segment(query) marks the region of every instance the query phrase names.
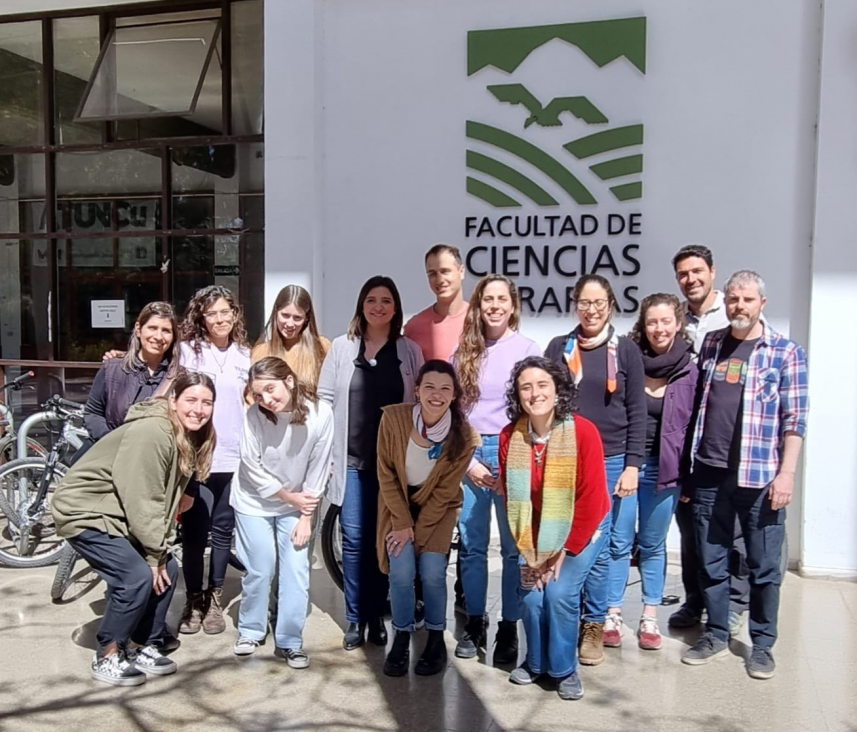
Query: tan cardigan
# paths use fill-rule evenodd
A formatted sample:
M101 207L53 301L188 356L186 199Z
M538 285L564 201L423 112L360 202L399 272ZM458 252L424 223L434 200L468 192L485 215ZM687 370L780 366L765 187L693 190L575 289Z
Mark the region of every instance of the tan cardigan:
M461 483L474 451L481 443L479 435L467 425L467 449L452 463L442 453L422 487L409 500L406 470L406 452L413 424L412 413L414 404L400 404L384 407L378 435L378 475L380 488L377 533L377 553L380 569L386 574L390 573L385 538L393 530L414 528L414 544L417 554L423 551L445 554L449 552L453 532L463 498ZM411 515L410 500L421 508L415 525Z

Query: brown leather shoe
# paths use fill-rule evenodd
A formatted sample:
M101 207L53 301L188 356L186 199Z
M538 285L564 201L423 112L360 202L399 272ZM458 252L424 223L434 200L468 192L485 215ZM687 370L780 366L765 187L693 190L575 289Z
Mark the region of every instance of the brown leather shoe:
M201 623L203 631L207 634L218 634L224 632L226 628L226 624L223 615L221 604L222 588L208 589L205 594L205 613Z
M586 622L583 626L580 637L579 658L580 664L584 665L593 666L598 665L604 661L603 642L604 627L602 623Z
M182 634L193 634L197 633L201 630L204 613L204 596L202 592L193 592L187 594L185 605L182 614L178 630Z

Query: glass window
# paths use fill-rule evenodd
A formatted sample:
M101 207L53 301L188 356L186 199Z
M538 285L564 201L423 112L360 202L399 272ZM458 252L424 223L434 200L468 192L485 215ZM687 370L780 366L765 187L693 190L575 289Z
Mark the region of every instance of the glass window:
M67 152L56 154L56 184L58 197L92 197L97 196L122 197L138 194L160 195L161 183L160 151L156 149Z
M41 23L37 21L0 24L0 88L2 92L0 103L0 145L13 146L31 146L45 143L43 112L42 77L42 44Z
M48 242L44 240L36 241L22 241L5 240L0 242L0 358L27 360L46 359L50 357L48 313L52 304L48 269Z
M0 154L0 233L11 233L44 231L45 161L43 154Z
M92 144L102 142L102 124L93 122L87 123L73 121L100 52L99 20L97 16L72 18L59 18L54 21L54 92L56 116L56 139L58 144Z
M103 120L130 117L189 115L195 111L220 29L220 20L208 18L196 20L166 21L160 19L137 25L119 26L112 31L106 40L77 116L79 120Z
M261 0L249 0L233 3L232 8L232 132L237 135L261 133L263 128L264 61L263 4Z

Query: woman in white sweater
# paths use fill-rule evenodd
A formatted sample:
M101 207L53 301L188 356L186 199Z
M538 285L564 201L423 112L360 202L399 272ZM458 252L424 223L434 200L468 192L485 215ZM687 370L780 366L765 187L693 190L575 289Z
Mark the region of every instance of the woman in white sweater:
M310 561L308 547L312 529L312 516L318 505L330 474L333 439L333 414L330 406L309 396L289 366L279 358L267 357L254 364L249 371L248 384L254 403L247 412L240 449L240 464L232 485L231 502L236 518L236 546L238 555L247 571L242 581L242 595L238 623L238 639L233 648L235 655L252 655L267 633L269 596L275 568L279 562L277 618L275 631L275 656L284 660L293 668L306 668L309 662L302 640L308 600Z

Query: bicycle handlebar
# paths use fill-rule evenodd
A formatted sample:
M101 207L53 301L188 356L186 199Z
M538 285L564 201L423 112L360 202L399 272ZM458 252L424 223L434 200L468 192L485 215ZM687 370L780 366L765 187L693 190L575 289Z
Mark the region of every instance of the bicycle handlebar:
M35 376L34 371L29 371L0 387L0 392L4 391L10 388L14 390L20 389L22 384L29 379Z
M62 409L72 411L79 414L83 409L84 405L82 404L67 400L57 395L54 395L45 402L44 408L58 407Z

